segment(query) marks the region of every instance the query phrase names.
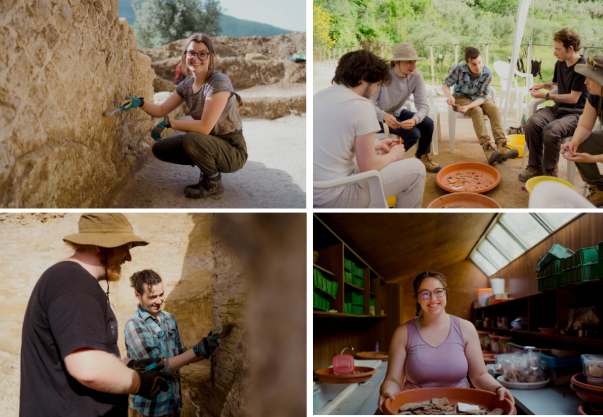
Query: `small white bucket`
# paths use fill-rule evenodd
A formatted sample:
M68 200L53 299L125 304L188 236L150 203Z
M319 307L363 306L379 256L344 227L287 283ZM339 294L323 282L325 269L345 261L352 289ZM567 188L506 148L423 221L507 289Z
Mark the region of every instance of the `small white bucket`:
M499 278L492 278L491 280L490 278L493 294L500 294L504 293L504 291L505 279Z

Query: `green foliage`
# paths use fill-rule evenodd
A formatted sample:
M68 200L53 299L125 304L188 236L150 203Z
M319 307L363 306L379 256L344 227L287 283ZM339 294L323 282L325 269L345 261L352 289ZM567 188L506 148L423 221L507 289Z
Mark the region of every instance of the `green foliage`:
M222 9L218 0L145 0L141 6L138 0L133 0L132 5L136 14L136 20L133 27L139 46L143 47L156 48L176 40L185 38L196 32L202 32L212 36L218 35L221 30L219 18Z
M227 15L221 14L219 19L221 28L219 35L223 36L238 37L258 36L267 37L271 37L276 35L292 33L292 31L280 28L270 25L262 23L240 19Z
M518 4L517 0L475 0L474 5L482 9L482 10L502 15L512 14L516 13Z

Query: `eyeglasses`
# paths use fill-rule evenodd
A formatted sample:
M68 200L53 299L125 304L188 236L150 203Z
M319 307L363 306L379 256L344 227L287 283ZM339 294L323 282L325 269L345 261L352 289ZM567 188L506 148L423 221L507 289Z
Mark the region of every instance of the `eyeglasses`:
M444 297L447 291L445 288L438 288L433 291L433 293L436 298L440 299ZM426 300L430 300L432 297L432 292L428 290L422 290L418 295L421 299Z
M193 59L197 56L200 61L205 61L208 57L210 55L208 52L202 51L197 53L193 51L186 51L185 54L186 52L187 59Z
M595 66L599 66L599 67L603 68L603 64L597 62L591 57L587 57L587 67L592 70L595 70Z

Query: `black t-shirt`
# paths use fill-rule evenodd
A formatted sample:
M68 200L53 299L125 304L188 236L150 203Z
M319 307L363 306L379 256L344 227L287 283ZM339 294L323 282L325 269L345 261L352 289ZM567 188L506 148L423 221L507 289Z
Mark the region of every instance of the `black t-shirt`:
M596 96L589 93L588 94L588 101L590 104L595 110L596 111L598 111L599 107L599 101L601 100L601 96Z
M65 357L77 350L87 348L106 351L119 357L117 320L97 280L77 263L65 261L52 266L44 272L34 288L28 304L23 324L21 358L20 417L50 417L127 416L128 395L107 394L87 388L68 374L64 361Z
M585 84L586 77L576 72L575 71L575 65L580 64L586 64L584 57L580 56L579 60L573 65L569 67L567 66L566 62L557 61L554 72L553 83L558 83L558 90L557 94L569 94L573 91L581 91L582 93L577 103L576 104L560 103L555 103L559 107L572 108L579 109L583 109L585 105L587 96L587 88Z

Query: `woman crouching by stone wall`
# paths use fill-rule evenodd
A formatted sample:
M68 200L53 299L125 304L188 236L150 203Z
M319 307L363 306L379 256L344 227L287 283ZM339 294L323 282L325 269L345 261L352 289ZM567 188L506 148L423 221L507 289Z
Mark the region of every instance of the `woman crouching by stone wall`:
M161 105L146 102L142 99L131 97L131 104L125 107L125 111L138 106L151 116L165 118L153 129L152 136L157 142L153 147L153 155L162 161L184 165L198 166L201 171L199 183L185 187L185 195L191 198L203 198L224 193L221 174L235 172L242 168L248 157L245 140L242 133L242 124L238 110L238 105L242 106L242 100L234 90L228 76L215 70L215 51L212 40L206 34L196 33L188 37L182 57L181 66L187 78L178 84L176 91ZM185 102L194 120L169 120L167 115ZM167 128L171 128L189 133L161 139Z

